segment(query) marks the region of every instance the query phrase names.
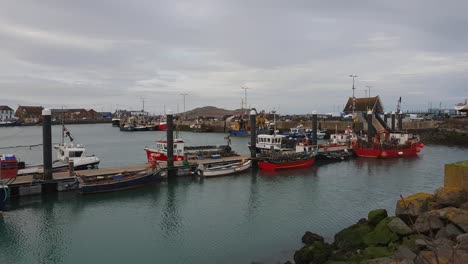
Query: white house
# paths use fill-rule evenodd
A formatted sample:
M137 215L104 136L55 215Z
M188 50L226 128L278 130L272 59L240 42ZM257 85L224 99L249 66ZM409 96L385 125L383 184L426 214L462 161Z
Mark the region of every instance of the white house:
M15 118L14 115L14 110L7 106L0 106L0 121L4 121L11 120Z

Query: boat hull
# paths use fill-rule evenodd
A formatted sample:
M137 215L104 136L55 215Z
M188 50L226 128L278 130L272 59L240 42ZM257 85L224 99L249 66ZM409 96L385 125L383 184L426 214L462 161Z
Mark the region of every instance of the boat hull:
M407 147L402 147L386 148L384 149L376 147L370 148L366 148L358 146L355 146L354 149L355 154L360 157L377 158L396 158L403 157L416 156L421 150L422 146L418 144L414 144Z
M167 129L167 124L163 123L165 124L160 124L155 126L155 130L158 131L166 131Z
M112 121L111 122L113 127L119 127L120 125L120 119L112 119Z
M7 186L5 185L0 185L0 217L2 214L4 210L5 212L5 208L8 197L9 191Z
M166 154L153 149L147 148L145 148L145 149L147 156L148 163L150 163L154 161L167 161L167 156ZM174 155L174 161L182 161L184 160L184 156L182 155Z
M231 136L238 136L242 137L245 136L245 137L250 135L250 132L246 130L230 130L229 132Z
M110 192L123 190L137 188L151 183L160 181L161 177L160 173L151 173L144 176L132 179L117 181L111 183L99 184L88 185L80 183L78 188L78 192L82 194L88 194L95 193Z
M258 164L261 169L268 170L278 170L285 169L302 168L311 166L315 161L315 157L312 157L306 160L301 160L292 162L282 163L272 163L263 161L259 161Z
M245 162L237 162L229 165L221 166L218 168L209 168L204 170L203 172L203 176L206 177L216 177L230 175L240 173L247 170L251 167L251 161L249 160Z

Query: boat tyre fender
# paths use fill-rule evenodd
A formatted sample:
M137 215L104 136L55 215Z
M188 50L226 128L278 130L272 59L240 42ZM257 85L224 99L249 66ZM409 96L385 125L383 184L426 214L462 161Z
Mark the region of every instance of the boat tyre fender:
M202 177L204 176L204 174L203 170L197 169L194 173L195 176Z

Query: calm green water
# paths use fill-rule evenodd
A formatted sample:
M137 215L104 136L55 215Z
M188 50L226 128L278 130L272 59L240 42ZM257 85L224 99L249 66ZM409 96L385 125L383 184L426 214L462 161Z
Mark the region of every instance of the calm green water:
M379 160L357 158L349 161L278 173L250 172L242 175L196 181L186 178L173 183L162 183L140 189L98 195L80 196L74 193L61 193L56 195L31 197L12 202L10 210L0 221L0 263L224 263L250 263L254 261L265 263L274 263L292 258L293 250L299 248L301 235L307 230L319 233L332 241L334 233L364 217L370 209L384 208L393 213L395 202L401 194L405 195L419 191L432 191L443 183L443 164L468 158L468 150L453 147L427 146L418 157L409 159ZM165 133L157 132L125 133L106 125L92 125L68 126L77 140L86 145L90 153L98 155L102 160L101 167L131 165L145 162L144 147L163 137ZM41 143L41 127L0 128L0 147ZM185 133L181 136L190 144L223 144L223 134L199 134ZM7 150L28 161L40 162L42 148ZM247 154L246 138L233 138L234 149ZM60 127L54 127L54 142L60 141Z

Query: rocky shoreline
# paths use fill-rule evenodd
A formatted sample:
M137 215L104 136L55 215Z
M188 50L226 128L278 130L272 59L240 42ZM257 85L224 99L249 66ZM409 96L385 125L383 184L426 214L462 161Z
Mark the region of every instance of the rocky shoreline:
M302 236L303 247L294 253L294 263L298 264L325 264L354 263L381 264L393 263L416 264L443 264L452 263L457 264L468 263L468 194L463 187L445 186L437 189L434 194L426 193L418 193L399 199L396 204L395 216L389 216L385 209L377 209L369 212L367 218L362 218L355 224L340 231L336 234L332 243L328 243L319 235L308 231ZM462 166L468 167L468 162L461 162ZM459 175L460 178L468 178L468 175Z

